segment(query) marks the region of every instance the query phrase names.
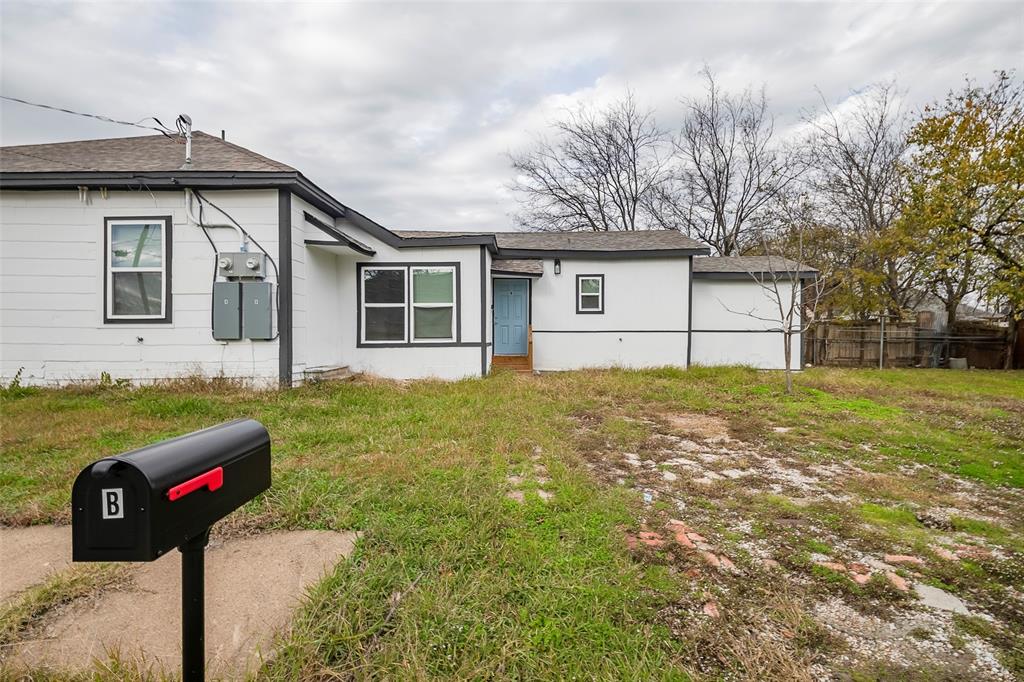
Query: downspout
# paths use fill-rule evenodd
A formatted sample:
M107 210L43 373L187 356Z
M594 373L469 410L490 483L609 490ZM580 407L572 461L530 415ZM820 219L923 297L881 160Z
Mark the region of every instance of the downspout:
M286 189L278 189L278 252L280 263L280 269L278 275L279 307L278 314L278 324L279 344L278 349L279 371L279 383L282 388L291 388L293 381L293 326L292 247L291 192Z

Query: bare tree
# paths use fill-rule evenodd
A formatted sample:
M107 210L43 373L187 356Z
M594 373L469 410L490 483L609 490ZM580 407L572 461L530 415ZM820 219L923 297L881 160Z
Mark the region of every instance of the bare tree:
M795 338L810 331L818 318L818 308L838 286L837 280L822 275L810 262L815 252L815 238L819 227L813 206L807 194L789 191L777 196L757 230L756 245L750 250L763 255L750 266L750 274L770 303L770 310L762 311L755 305L746 311L730 310L761 321L779 325L776 330L782 332L785 384L786 394L793 394L793 349Z
M768 109L768 102L764 88L755 93L748 88L738 95L720 90L710 69L705 67L703 73L706 83L704 97L683 99L686 115L682 128L673 145L677 163L672 182L659 185L653 194L652 215L658 218L663 227L680 230L707 244L720 256L738 255L749 240L758 214L801 173L802 167L796 156L780 149L774 134L774 120Z
M517 223L526 229L545 231L601 231L649 229L658 225L649 215L650 195L666 178L666 135L657 127L652 112L638 107L631 92L603 110L582 107L552 125L554 137L538 139L534 148L523 153L509 155L517 176L510 188L520 196L521 212L515 216Z
M825 219L853 238L859 246L851 255L846 269L863 280L851 284L858 289L874 290L875 295L862 302L863 309L856 312L866 315L884 308L896 315L916 305L923 293L920 287L920 245L913 242L905 232L892 229L900 216L906 194L906 185L903 164L908 150L906 117L899 103L898 94L893 84L874 85L859 97L850 111L839 112L830 107L822 95L823 112L811 112L804 117L813 131L808 146L814 171L810 184L825 213Z

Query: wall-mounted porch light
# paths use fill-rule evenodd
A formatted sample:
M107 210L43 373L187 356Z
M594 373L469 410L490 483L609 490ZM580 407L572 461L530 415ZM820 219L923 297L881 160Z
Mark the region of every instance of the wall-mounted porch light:
M560 275L561 273L561 263L560 259L556 258L554 261L554 274L556 275Z

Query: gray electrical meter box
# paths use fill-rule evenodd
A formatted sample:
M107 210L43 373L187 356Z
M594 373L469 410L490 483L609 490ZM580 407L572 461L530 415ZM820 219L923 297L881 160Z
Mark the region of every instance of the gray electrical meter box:
M237 282L215 282L213 289L213 338L220 340L237 340L242 338L241 284Z
M254 278L263 279L266 274L266 255L259 252L220 252L218 256L218 275L227 278Z
M272 310L273 284L268 282L242 282L242 336L249 339L266 340L273 338L272 327Z

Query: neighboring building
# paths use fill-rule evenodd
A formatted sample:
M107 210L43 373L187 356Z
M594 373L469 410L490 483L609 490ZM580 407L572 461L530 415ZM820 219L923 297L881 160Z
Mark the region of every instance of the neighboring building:
M759 260L708 258L708 248L674 231L591 233L492 233L391 231L338 201L293 168L198 131L193 137L191 163L185 164L185 147L179 140L156 136L0 148L0 375L7 381L21 369L26 384L56 384L108 375L142 381L193 375L243 377L261 385L292 385L339 367L395 378L480 376L496 365L535 370L735 363L778 369L783 364L779 325L756 319L778 316L758 281ZM814 273L793 273L794 280Z
M946 331L948 326L948 312L944 303L933 294L926 292L921 292L920 298L912 310L916 314L918 328L941 332ZM1006 326L1006 315L998 312L975 306L967 302L962 302L957 306L956 317L956 322L981 322L996 325Z

